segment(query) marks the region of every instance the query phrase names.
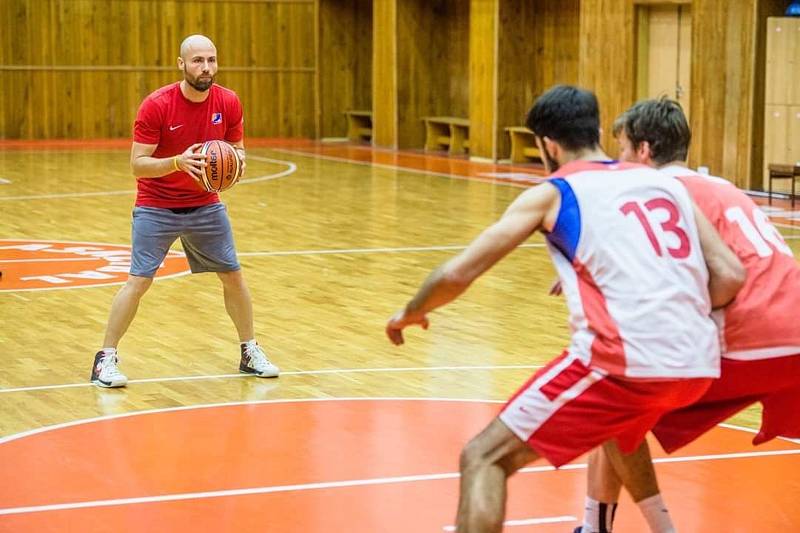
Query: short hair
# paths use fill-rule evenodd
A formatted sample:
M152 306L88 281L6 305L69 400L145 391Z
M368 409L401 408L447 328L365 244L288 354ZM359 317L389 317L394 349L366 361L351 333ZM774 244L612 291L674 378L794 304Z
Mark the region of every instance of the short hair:
M574 151L586 148L596 148L600 140L600 129L599 108L596 96L590 91L573 86L563 85L558 85L553 87L540 96L527 114L526 126L540 137L547 137L559 143L567 150Z
M681 105L676 101L661 96L662 98L639 101L617 118L612 129L616 138L623 131L636 149L645 141L649 143L652 160L658 165L663 165L673 161L683 161L687 159L689 147L691 140L691 131Z

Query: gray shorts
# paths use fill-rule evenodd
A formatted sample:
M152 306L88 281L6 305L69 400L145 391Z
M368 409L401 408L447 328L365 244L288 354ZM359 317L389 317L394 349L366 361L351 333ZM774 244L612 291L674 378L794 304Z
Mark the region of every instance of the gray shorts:
M192 273L211 272L226 272L240 270L240 265L237 259L231 227L225 206L221 202L195 208L188 212L177 213L165 208L143 207L135 207L133 211L132 232L132 258L130 274L142 277L152 277L165 258L172 244L179 236Z

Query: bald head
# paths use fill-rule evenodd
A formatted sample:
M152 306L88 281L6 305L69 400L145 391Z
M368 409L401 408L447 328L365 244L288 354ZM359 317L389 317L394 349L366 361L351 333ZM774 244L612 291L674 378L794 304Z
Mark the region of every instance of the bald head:
M216 48L212 41L207 37L196 33L185 38L181 44L180 49L180 57L185 61L197 52L204 52L213 51L212 55L216 55Z
M206 96L199 93L206 93L214 83L214 78L218 69L216 48L210 39L202 35L191 35L182 41L180 49L180 55L177 60L178 69L183 72L184 78L182 89L187 97L196 101L202 101ZM192 89L197 93L192 93Z

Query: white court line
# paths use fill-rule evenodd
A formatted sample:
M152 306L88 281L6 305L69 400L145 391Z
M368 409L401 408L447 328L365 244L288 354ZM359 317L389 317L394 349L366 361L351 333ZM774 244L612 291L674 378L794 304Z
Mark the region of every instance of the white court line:
M135 194L137 189L130 189L126 190L86 192L60 193L37 195L31 195L0 197L0 201L45 200L54 199L95 197L125 195ZM269 158L260 156L250 155L248 159L271 163L286 165L287 169L278 173L259 176L254 178L242 179L238 185L244 185L277 179L294 173L297 169L297 165L293 162Z
M746 432L754 434L758 434L760 430L730 424L726 423L721 423L717 426L728 429L732 429ZM778 436L777 439L789 442L800 445L800 439L785 437Z
M11 181L6 179L0 178L0 185L5 184L9 184L13 183Z
M403 247L364 248L340 249L302 250L244 252L236 253L240 257L272 257L306 255L347 254L392 253L441 251L464 250L467 245L444 245L442 246ZM19 259L0 259L0 263L31 263L54 262L78 262L95 259L91 257L81 258L41 258ZM538 248L545 247L545 243L530 243L518 246L518 248Z
M486 403L497 404L506 402L499 400L493 400L446 398L419 398L397 397L328 397L320 398L279 399L271 400L250 400L209 404L203 404L151 409L149 410L121 413L71 421L38 428L6 436L0 438L0 445L12 441L41 433L75 426L116 419L160 413L184 411L199 409L207 409L248 405L278 404L289 403L309 403L335 401L428 401L443 402L466 403Z
M347 480L257 487L251 488L167 494L163 495L101 500L6 508L0 509L0 515L7 515L78 509L191 500L261 494L270 494L286 492L293 492L362 486L370 486L455 479L460 477L457 471L448 473L428 474ZM796 450L781 450L762 452L747 452L654 459L654 463L674 463L792 455L800 455L800 449ZM517 474L548 472L557 470L551 466L521 468ZM564 465L560 470L578 470L588 468L586 463Z
M505 185L520 188L529 188L531 184L524 184L513 181L505 181L453 174L393 165L363 161L352 160L340 157L309 153L282 148L273 148L274 151L298 156L332 161L363 166L368 166L381 169L398 171L442 177L460 180L479 182L496 185ZM533 177L542 177L536 175L532 174Z
M461 250L466 249L467 245L443 245L441 246L401 247L365 248L340 249L302 250L277 251L273 252L244 252L236 254L243 257L280 256L307 255L342 254L386 253L420 252L435 251L444 251ZM543 243L529 243L518 246L517 248L539 248L547 246Z
M97 260L99 261L106 260L105 258L87 257L79 257L77 258L40 258L18 259L0 259L0 263L32 263L55 262L76 262Z
M121 285L126 284L125 280L105 283L96 283L85 285L75 285L63 286L55 285L47 287L33 288L24 288L0 289L0 294L13 294L21 292L37 292L57 290L66 290L89 289ZM152 281L156 282L181 277L191 274L190 268L176 273L167 275L154 277Z
M435 371L461 371L484 370L529 369L540 369L544 365L481 365L479 366L452 366L430 367L404 367L370 368L328 369L297 371L282 371L280 376L291 376L337 374L363 373L402 372ZM155 383L177 381L187 381L236 378L254 378L251 374L236 373L232 374L205 375L136 379L127 381L129 384L140 383ZM74 388L95 386L89 382L34 386L0 389L0 394L5 393Z
M510 520L505 521L503 525L507 527L531 525L547 524L569 522L573 522L577 521L577 517L565 515L563 516L545 517L537 518ZM451 525L449 526L444 526L442 530L449 532L456 531L456 526Z
M202 404L152 409L148 410L114 414L65 422L33 429L18 433L0 437L0 444L41 433L79 425L116 419L159 413L234 406L291 403L307 403L337 401L417 401L440 402L499 404L506 403L505 400L491 400L481 399L414 397L328 397L320 398L279 399L269 400L250 400L209 404ZM730 424L719 424L724 428L752 433L754 430ZM793 439L777 438L795 443ZM336 370L325 370L321 372L332 373ZM530 368L521 364L518 368ZM570 469L568 464L561 469ZM239 376L237 373L232 376ZM538 469L543 467L534 467Z

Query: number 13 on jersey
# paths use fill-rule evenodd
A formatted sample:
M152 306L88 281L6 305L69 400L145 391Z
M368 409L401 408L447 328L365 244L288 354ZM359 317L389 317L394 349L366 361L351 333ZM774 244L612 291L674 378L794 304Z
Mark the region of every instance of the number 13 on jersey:
M691 242L685 230L680 227L680 212L675 204L670 199L659 197L644 202L638 201L628 201L619 208L624 215L634 215L639 221L655 252L659 256L663 256L661 244L645 212L666 211L668 219L660 223L660 228L663 233L675 235L679 243L677 247L667 247L666 250L672 258L683 259L689 256L691 252Z

